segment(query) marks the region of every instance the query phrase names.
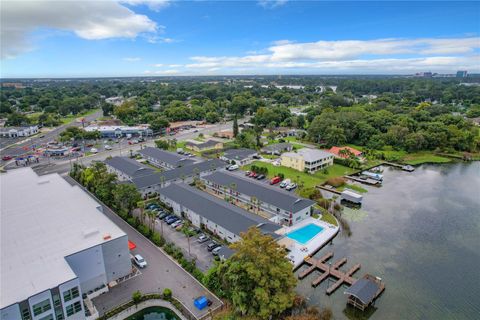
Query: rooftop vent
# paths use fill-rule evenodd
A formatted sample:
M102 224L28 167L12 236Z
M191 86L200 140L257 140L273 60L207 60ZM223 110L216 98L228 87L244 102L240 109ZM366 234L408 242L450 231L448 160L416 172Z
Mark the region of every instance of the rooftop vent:
M84 238L87 238L99 233L99 230L97 229L88 229L90 230L85 230L83 233Z
M42 180L38 181L38 185L41 185L46 184L50 182L50 180L46 179L47 180Z
M103 236L103 240L106 240L104 241L109 240L112 238L110 234L106 233L108 234L106 234Z

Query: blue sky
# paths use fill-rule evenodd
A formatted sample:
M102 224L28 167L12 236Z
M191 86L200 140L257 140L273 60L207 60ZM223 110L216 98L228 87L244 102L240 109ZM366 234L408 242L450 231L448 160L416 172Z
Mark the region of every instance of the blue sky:
M414 2L280 1L151 1L135 0L115 1L69 0L53 2L49 0L2 0L2 44L1 77L56 77L237 74L408 74L425 71L454 73L458 68L480 73L480 6L479 2L441 1Z

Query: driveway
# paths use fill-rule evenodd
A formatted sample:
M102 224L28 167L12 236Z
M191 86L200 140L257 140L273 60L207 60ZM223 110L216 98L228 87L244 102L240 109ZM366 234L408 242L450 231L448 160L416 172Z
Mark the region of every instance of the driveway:
M199 282L183 269L167 255L107 207L103 205L104 214L125 232L128 236L129 240L133 241L137 247L132 254L140 254L144 257L148 264L146 268L141 270L142 274L128 280L114 287L107 293L92 300L100 315L119 305L128 302L132 297L132 293L138 290L144 293L162 292L166 288L172 289L173 294L177 299L183 303L186 308L198 318L205 316L209 313L209 309L205 309L201 311L195 308L193 304L194 299L200 296L205 296L213 302L211 308L212 310L222 305L221 301L211 293ZM67 176L65 178L71 185L79 185L71 178Z

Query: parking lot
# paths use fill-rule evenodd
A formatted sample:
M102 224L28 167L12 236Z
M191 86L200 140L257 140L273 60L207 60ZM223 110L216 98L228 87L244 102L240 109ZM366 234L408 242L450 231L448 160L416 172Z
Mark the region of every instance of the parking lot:
M190 257L196 259L196 265L202 272L206 272L213 265L214 257L211 252L207 251L207 245L212 241L207 241L203 243L200 243L197 241L198 235L193 236L189 238L182 232L176 230L171 227L165 222L156 218L155 228L161 235L163 229L163 235L167 242L171 242L181 249L185 257Z

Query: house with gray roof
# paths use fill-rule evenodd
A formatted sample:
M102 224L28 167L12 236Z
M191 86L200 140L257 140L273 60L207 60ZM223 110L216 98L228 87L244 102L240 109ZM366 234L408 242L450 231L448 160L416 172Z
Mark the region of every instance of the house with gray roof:
M169 170L188 165L193 164L195 161L186 157L182 156L178 154L153 147L146 147L146 148L139 150L138 153L151 164L161 168Z
M294 194L251 179L245 178L238 175L224 171L218 171L200 178L205 182L205 187L221 197L228 196L234 197L239 202L250 207L251 209L261 211L275 217L275 221L282 224L291 225L303 220L311 215L313 206L315 202L309 199L301 198Z
M290 143L275 143L277 144L273 144L265 146L261 151L264 153L272 155L280 155L284 152L292 151L293 149L293 145Z
M185 145L188 148L197 152L201 152L206 150L215 149L222 149L223 147L223 143L219 141L213 140L208 140L203 142L195 141L187 141Z
M130 181L135 178L147 175L155 174L155 170L133 159L127 157L123 157L115 156L104 161L106 165L108 172L116 174L119 181Z
M243 148L238 148L240 149L232 149L225 151L224 155L219 159L221 159L228 162L228 163L241 165L245 165L249 163L253 160L255 156L259 156L256 150Z
M202 176L213 172L226 166L224 161L217 159L212 159L205 161L191 164L174 169L134 178L132 182L145 199L148 195L158 194L159 189L168 185L174 182L180 182L191 183L195 177L202 177Z
M224 200L211 195L196 188L183 183L174 183L159 190L160 200L168 205L172 207L174 213L187 218L197 227L203 226L219 237L229 242L235 242L241 239L240 234L247 231L251 227L257 227L262 233L271 235L275 240L281 236L274 232L278 230L282 227L278 225L238 207Z

